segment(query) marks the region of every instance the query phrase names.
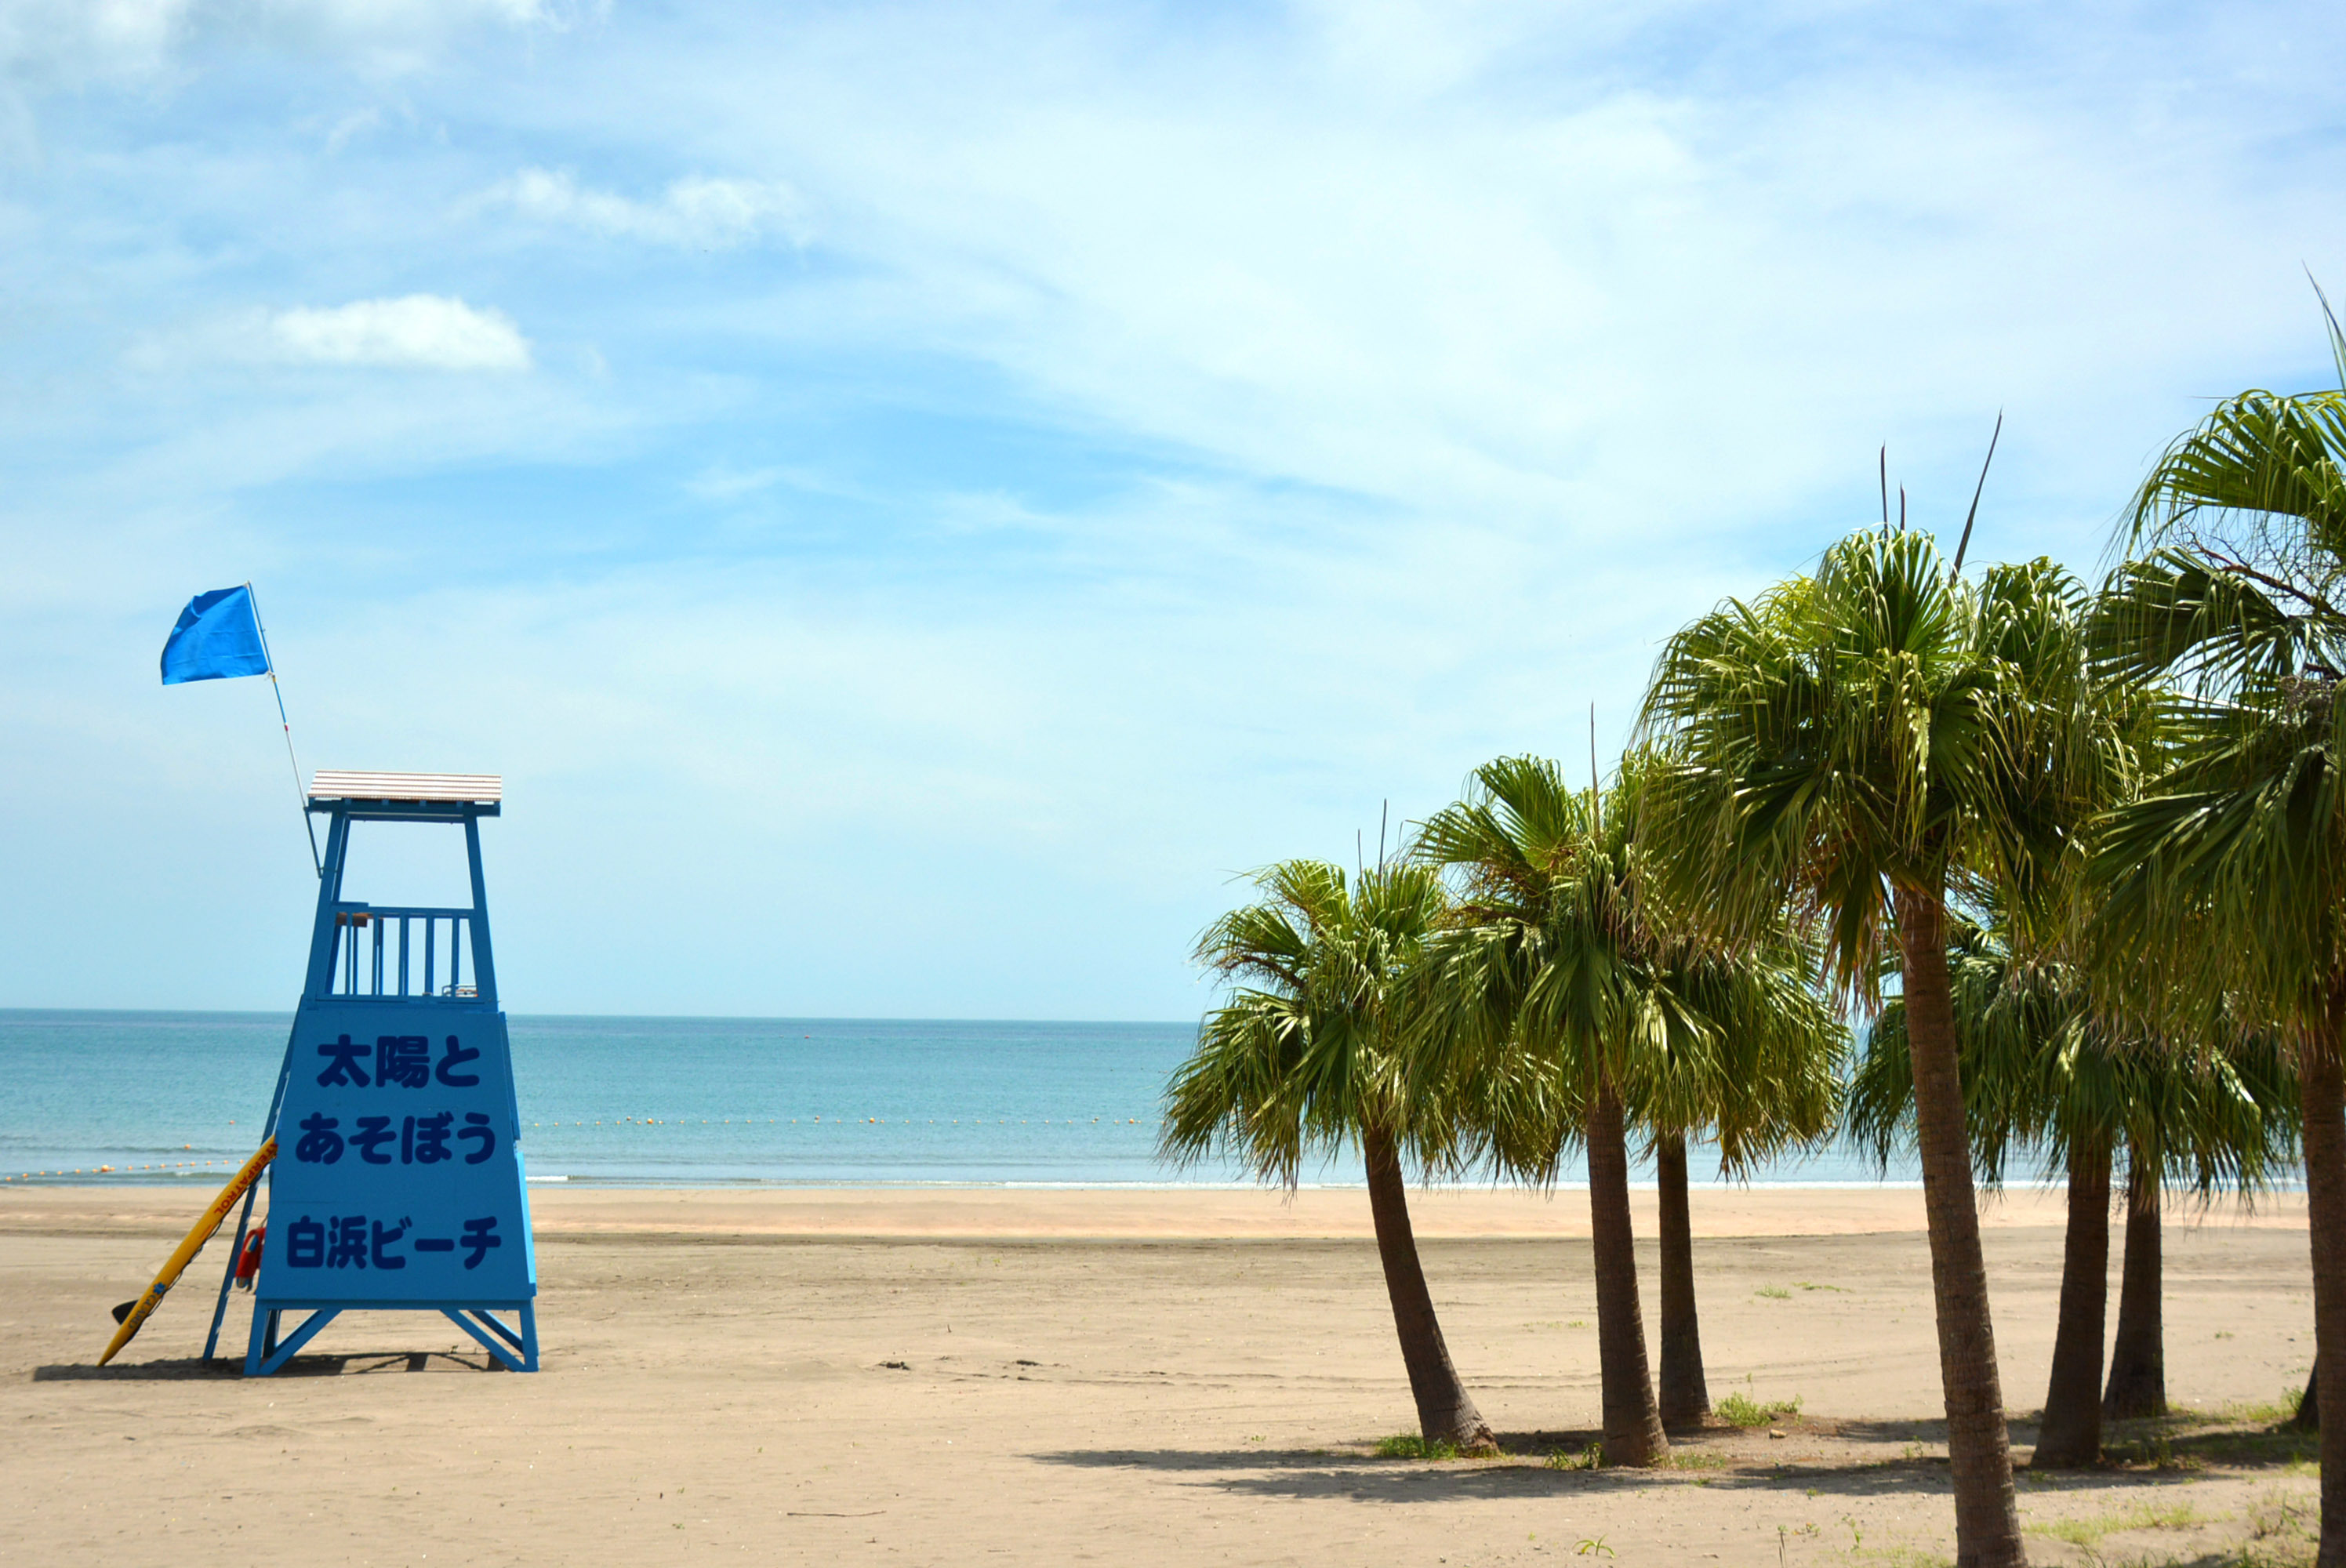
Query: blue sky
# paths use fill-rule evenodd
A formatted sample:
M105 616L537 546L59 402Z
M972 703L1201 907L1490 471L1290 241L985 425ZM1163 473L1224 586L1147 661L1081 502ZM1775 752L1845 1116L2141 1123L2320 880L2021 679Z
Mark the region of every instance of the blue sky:
M1874 514L1877 445L1926 527L1958 524L1992 420L2007 415L1974 557L2051 555L2091 569L2130 483L2213 395L2318 383L2329 370L2305 270L2346 286L2344 14L2330 5L660 5L496 0L0 0L0 1005L290 1006L312 886L264 682L158 687L160 638L192 593L255 581L307 765L502 771L511 807L488 837L506 1003L517 1011L1178 1019L1208 1001L1185 954L1246 869L1290 853L1350 858L1356 831L1433 810L1488 756L1540 749L1585 764L1588 708L1615 748L1662 637L1724 595L1755 591ZM430 871L385 849L378 896L421 889Z

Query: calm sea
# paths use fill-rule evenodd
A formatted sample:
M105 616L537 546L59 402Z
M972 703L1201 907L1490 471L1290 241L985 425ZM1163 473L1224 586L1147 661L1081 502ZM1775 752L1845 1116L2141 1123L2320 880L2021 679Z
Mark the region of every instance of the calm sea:
M1194 1024L512 1016L509 1020L524 1137L532 1180L661 1185L1232 1185L1246 1178L1220 1162L1176 1171L1155 1158L1160 1090L1194 1040ZM215 1183L257 1147L291 1023L291 1014L0 1010L0 1177L16 1180ZM1836 1153L1785 1164L1761 1179L1795 1182L1872 1182L1872 1167ZM1357 1161L1336 1160L1308 1176L1313 1183L1357 1184Z

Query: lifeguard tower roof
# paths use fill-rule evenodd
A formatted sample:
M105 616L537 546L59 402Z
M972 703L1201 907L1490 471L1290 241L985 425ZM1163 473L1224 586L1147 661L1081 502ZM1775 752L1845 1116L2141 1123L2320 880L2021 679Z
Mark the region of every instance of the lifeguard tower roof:
M315 772L307 796L311 801L367 801L495 805L502 800L502 776L319 769Z

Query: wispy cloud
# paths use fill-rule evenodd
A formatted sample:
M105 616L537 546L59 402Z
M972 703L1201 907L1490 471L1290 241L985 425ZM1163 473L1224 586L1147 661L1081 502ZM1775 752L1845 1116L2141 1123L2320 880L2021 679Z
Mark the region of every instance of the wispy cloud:
M278 312L267 320L270 348L286 360L311 363L441 370L511 372L527 369L531 362L530 346L513 321L499 311L473 309L461 300L425 293L393 299L365 300L330 309L297 308Z
M569 226L593 233L670 246L718 249L740 246L770 232L801 244L808 237L805 203L793 188L780 182L695 177L674 180L658 198L646 201L582 186L570 171L526 168L489 193L487 204L507 206L525 218L540 222Z
M1878 442L1926 524L1959 522L1996 408L2010 410L1973 558L2051 554L2089 566L2141 465L2215 393L2329 373L2302 262L2346 279L2335 73L2346 15L2331 0L1884 8L1841 0L1144 5L563 6L484 0L124 0L107 48L163 65L128 88L15 72L45 134L0 199L0 268L14 335L0 368L1 540L0 654L43 674L0 691L0 802L59 830L0 839L0 881L68 891L0 929L0 1003L128 1000L92 930L194 869L256 910L306 897L307 850L275 809L272 715L244 743L242 691L154 690L151 640L195 587L256 578L320 759L507 769L514 963L548 1006L1173 1015L1193 1003L1186 940L1231 897L1225 874L1287 853L1351 853L1353 828L1438 807L1472 765L1504 749L1554 748L1585 767L1589 702L1609 752L1666 634L1724 594L1750 592L1872 513ZM238 925L194 933L138 1000L260 1004L280 978ZM88 41L108 13L56 0L0 0L0 30L46 15ZM243 883L250 844L284 850L284 885ZM646 922L585 933L573 911L624 903ZM288 375L288 362L482 372Z
M0 6L0 63L28 76L71 81L150 75L167 66L173 50L198 46L216 36L354 52L375 63L418 64L419 55L467 26L564 27L581 13L599 13L608 0L9 0Z

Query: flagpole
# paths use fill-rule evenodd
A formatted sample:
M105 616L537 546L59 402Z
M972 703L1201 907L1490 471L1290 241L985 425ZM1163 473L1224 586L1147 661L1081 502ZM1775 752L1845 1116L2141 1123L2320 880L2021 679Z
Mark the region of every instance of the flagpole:
M315 872L322 881L322 865L307 807L307 792L303 786L273 659L267 642L265 627L259 612L257 596L250 580L245 584L268 667L267 672L280 716L280 722L296 789L297 801L312 851Z

